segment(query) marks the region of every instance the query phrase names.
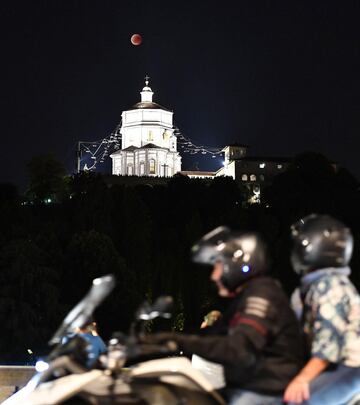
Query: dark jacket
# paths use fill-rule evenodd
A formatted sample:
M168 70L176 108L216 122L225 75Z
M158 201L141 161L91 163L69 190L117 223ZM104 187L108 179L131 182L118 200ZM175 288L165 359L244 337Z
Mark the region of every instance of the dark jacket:
M299 371L303 363L303 345L299 326L295 316L289 305L287 297L277 281L269 277L260 277L249 280L241 291L232 301L222 320L206 331L207 336L189 335L177 335L176 339L180 347L187 354L194 353L209 360L220 363L224 366L227 387L245 389L260 393L276 395L282 393L290 381Z

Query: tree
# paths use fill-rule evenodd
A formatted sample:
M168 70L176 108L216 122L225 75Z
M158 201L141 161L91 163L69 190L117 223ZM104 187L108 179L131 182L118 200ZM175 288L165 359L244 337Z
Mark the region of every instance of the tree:
M47 263L45 252L30 238L11 241L1 249L0 256L0 322L2 326L2 332L0 338L0 355L3 361L17 362L26 361L27 357L27 349L31 349L36 353L43 350L55 327L55 323L59 318L59 302L58 277L56 272Z
M360 201L360 196L358 188L358 183L350 174L343 170L337 170L327 158L317 153L307 152L296 156L287 171L277 176L269 187L265 189L262 198L263 207L267 210L267 215L273 216L274 220L271 226L274 230L272 241L273 247L272 251L275 252L275 267L281 279L289 286L288 291L297 283L289 261L291 245L290 236L290 225L302 217L312 213L329 214L345 222L354 231L356 240L360 229L360 224L358 208ZM353 263L358 263L360 259L355 253Z
M289 225L300 217L313 212L329 212L331 207L333 194L337 191L334 187L336 182L336 175L335 171L328 160L323 155L312 153L304 153L295 157L288 170L274 178L273 183L264 191L262 199L264 205L269 205L271 209L282 221L285 226Z
M0 183L0 229L2 230L0 234L0 248L5 243L11 238L12 229L15 225L15 220L19 217L18 213L20 205L20 200L16 186L10 183Z
M36 202L56 202L61 201L67 190L68 179L66 177L66 172L63 164L55 159L55 158L50 154L33 157L27 165L29 176L29 185L27 194L30 199Z
M64 290L64 299L67 303L69 309L84 296L90 287L93 279L108 274L114 274L117 280L117 285L115 290L106 301L106 305L102 306L98 312L100 315L98 321L102 328L107 333L113 331L115 326L119 327L128 325L131 319L136 307L143 299L139 293L138 284L136 276L126 264L124 259L119 255L110 237L94 230L91 231L74 234L66 250L64 274L62 282Z

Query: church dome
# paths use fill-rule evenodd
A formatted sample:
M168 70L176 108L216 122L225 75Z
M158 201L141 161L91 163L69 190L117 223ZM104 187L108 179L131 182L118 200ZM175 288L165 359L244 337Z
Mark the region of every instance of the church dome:
M157 103L151 101L151 102L146 101L144 102L141 101L133 105L128 111L130 110L139 109L159 109L167 111L172 111L162 106Z

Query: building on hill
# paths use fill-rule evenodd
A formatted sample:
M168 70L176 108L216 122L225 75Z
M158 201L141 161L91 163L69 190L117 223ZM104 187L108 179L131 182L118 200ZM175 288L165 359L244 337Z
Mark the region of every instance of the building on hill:
M149 77L145 76L145 85L140 93L141 100L129 109L122 112L121 139L121 148L110 155L112 159L112 174L123 176L152 177L171 177L177 173L193 178L210 179L220 176L229 176L243 185L248 192L250 202L260 202L261 187L271 182L274 176L284 171L289 166L289 158L247 157L248 145L235 144L227 146L222 150L224 157L223 167L214 172L204 171L181 171L181 157L177 149L177 138L174 133L173 112L153 101L153 92L149 85Z
M245 145L240 145L239 144L226 146L223 150L224 154L224 166L216 172L216 176L229 176L239 183L241 183L248 192L248 202L253 203L260 202L261 189L265 186L270 184L275 176L285 171L288 167L291 159L282 157L256 157L246 156L248 147Z
M151 176L170 177L181 170L181 157L177 150L177 138L174 134L173 117L173 112L153 101L153 92L149 85L149 77L145 76L145 86L140 93L141 95L141 101L132 106L130 109L122 112L122 125L120 131L122 138L121 148L110 155L112 159L112 174L119 175Z
M265 186L270 184L275 176L285 171L288 167L291 159L282 157L255 157L247 156L248 145L234 144L225 147L222 151L224 155L223 167L214 172L194 171L182 171L181 174L186 175L191 178L212 178L222 176L227 176L232 178L247 191L247 198L249 203L255 203L260 202L261 189Z
M272 182L273 177L281 173L288 168L290 162L290 158L278 157L258 157L246 156L248 146L231 145L226 147L223 149L224 155L224 166L216 172L216 176L229 176L240 182L247 182L252 183L256 182L264 184Z

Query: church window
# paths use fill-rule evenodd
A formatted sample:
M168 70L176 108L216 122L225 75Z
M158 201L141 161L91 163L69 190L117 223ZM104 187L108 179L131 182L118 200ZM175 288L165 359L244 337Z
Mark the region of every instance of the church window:
M154 141L153 133L150 129L149 131L148 134L148 141L152 142L153 141Z
M261 168L265 168L265 163L260 163L259 166Z
M248 179L248 178L247 174L243 174L241 178L243 182L244 181L247 181Z
M140 162L140 175L144 175L145 173L145 164L142 160L142 162Z
M277 167L278 169L282 169L283 165L282 167L282 164L278 164Z
M250 181L256 181L256 175L252 174L251 176L250 174Z
M259 177L260 181L264 181L265 179L263 174L260 174Z
M154 159L150 159L149 162L149 173L152 174L156 174L156 168L155 161Z
M131 163L127 165L127 175L131 176L132 174L133 176L133 163L132 165Z

